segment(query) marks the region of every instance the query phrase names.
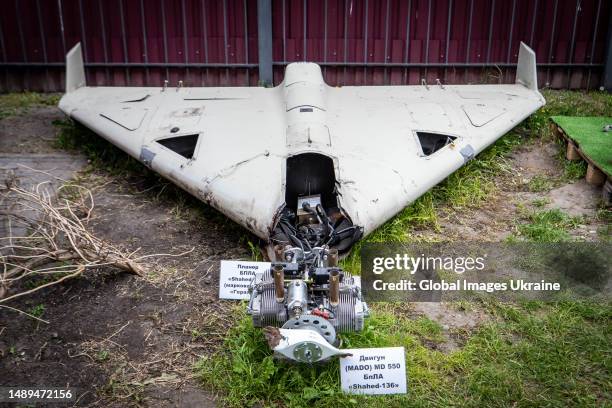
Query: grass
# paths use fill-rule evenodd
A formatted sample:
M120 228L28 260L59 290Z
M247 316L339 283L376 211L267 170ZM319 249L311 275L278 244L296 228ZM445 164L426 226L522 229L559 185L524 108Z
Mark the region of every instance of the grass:
M409 391L406 395L378 397L348 395L340 393L338 361L314 366L296 365L273 359L260 330L254 328L240 307L234 311L241 317L237 325L228 333L224 352L201 360L196 367L196 373L204 384L224 392L223 404L238 407L261 404L265 406L311 407L378 407L382 404L391 407L454 406L581 406L602 404L609 395L610 342L612 338L611 309L606 305L575 302L562 302L552 305L531 302L525 305L490 304L485 306L498 320L482 326L472 333L462 348L446 355L430 347L443 341L442 330L438 323L423 317L414 320L395 313L392 305L375 305L372 316L367 322L363 333L343 335L344 346L353 348L368 347L402 346L406 348Z
M31 315L39 318L43 316L45 309L45 308L44 304L39 304L29 309L28 312Z
M612 135L601 130L604 126L612 123L612 109L607 117L596 117L554 116L552 118L566 133L569 137L577 143L580 149L587 158L592 161L603 171L608 174L612 174Z
M8 117L26 113L30 107L39 106L56 106L60 98L60 94L45 94L29 92L24 93L16 93L0 94L0 120Z
M552 180L548 176L544 175L536 175L529 180L527 184L528 190L532 192L543 192L548 191L553 188L554 184Z
M514 236L533 242L560 242L573 240L568 231L577 227L581 221L581 217L574 217L570 216L558 209L549 209L551 210L537 211L528 216L528 222L517 225L517 234Z

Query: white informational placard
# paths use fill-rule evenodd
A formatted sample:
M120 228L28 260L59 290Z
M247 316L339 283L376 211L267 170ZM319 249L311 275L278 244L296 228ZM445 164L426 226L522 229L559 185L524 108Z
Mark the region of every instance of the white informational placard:
M357 394L406 394L407 388L405 358L405 352L403 347L347 349L341 351L352 354L352 356L340 358L341 387L343 392Z
M248 300L250 296L248 290L250 284L257 273L263 273L270 269L271 264L267 262L239 261L230 261L222 260L220 267L219 299Z

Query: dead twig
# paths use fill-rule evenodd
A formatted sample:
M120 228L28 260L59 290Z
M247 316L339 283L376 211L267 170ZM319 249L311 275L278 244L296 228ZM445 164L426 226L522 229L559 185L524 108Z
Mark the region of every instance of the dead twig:
M122 271L144 277L145 271L141 263L144 259L165 256L180 256L190 253L194 249L178 254L153 254L136 256L139 250L125 251L93 234L88 227L95 206L92 192L85 187L73 184L65 184L57 189L57 197L51 193L48 182L43 182L28 190L20 187L15 183L7 183L6 188L0 190L0 202L11 204L0 211L0 216L9 220L9 237L0 238L0 305L27 295L106 266L117 268ZM41 278L41 284L23 291L24 286L16 283L27 278ZM19 311L31 317L35 316Z

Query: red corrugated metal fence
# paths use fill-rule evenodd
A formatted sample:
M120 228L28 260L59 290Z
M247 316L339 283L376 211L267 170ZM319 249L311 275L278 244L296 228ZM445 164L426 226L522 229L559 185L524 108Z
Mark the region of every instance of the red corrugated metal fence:
M539 85L557 88L592 88L601 86L612 2L603 0L272 0L272 62L274 66L274 84L282 81L284 64L293 61L314 61L323 65L326 81L331 85L368 84L418 84L423 77L431 84L439 78L444 83L512 82L520 41L524 41L536 51L539 65ZM63 86L63 59L66 51L80 40L84 46L88 85L161 85L166 78L174 85L180 78L187 85L258 85L258 29L257 0L9 0L4 2L0 20L0 90L61 90Z

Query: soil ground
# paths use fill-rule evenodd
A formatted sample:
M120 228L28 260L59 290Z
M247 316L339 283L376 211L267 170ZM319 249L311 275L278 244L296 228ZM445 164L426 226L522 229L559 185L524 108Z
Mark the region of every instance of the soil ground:
M91 223L92 230L100 237L132 251L137 249L143 254L176 254L190 250L188 255L156 257L148 264L149 276L143 279L109 270L103 270L49 289L10 305L26 311L43 304L45 324L0 308L0 386L21 385L71 386L79 389L77 406L216 406L215 396L196 382L192 369L195 360L219 348L227 327L233 323L230 309L235 304L217 300L218 268L220 259L251 259L247 233L203 204L185 204L185 198L164 200L164 185L152 184L144 176L117 177L101 170L86 170L86 160L77 154L69 155L53 147L56 130L51 121L63 117L55 107L31 108L27 114L8 117L0 121L0 150L5 164L23 153L36 153L38 168L64 179L67 173L92 190L96 205ZM587 239L594 238L602 225L596 218L599 191L581 180L571 182L559 180L546 191L532 192L526 186L536 176L555 178L563 172L556 156L559 148L552 142L533 142L519 148L507 160L508 172L495 177L497 191L481 207L460 209L440 208L440 229L416 231L423 238L500 241L514 233L518 216L534 207L537 200L545 203L546 208L561 208L570 214L584 216L583 222L570 233ZM450 351L462 345L455 334L461 330L470 330L490 318L480 310L460 310L448 304L410 304L405 312L416 315L425 315L441 324L448 340L439 348ZM53 166L52 161L59 156L71 166ZM26 184L32 172L20 174Z

